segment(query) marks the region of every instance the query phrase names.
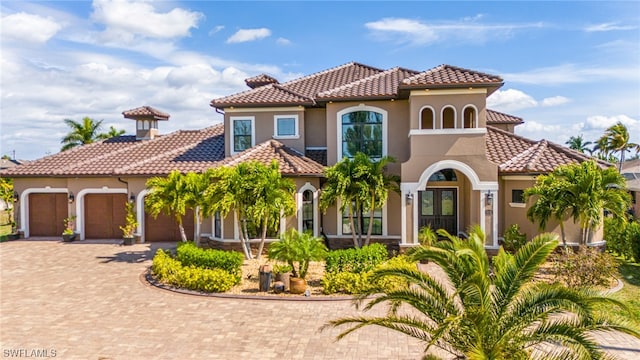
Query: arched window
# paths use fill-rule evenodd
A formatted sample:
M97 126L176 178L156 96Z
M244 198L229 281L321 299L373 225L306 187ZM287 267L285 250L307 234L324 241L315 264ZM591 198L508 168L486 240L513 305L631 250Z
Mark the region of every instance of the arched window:
M465 107L464 111L463 112L463 124L464 128L476 128L477 126L477 113L474 107L470 106Z
M314 231L314 198L312 190L305 190L302 195L302 231L304 232L309 231L313 233Z
M434 126L435 118L433 109L430 107L426 107L421 110L420 123L420 129L434 129Z
M449 169L443 169L434 173L430 176L428 181L457 181L457 177L455 172L453 169L447 168Z
M442 114L442 128L445 129L451 129L456 128L455 123L455 110L452 106L448 106L443 109Z
M341 119L342 157L353 157L357 152L361 152L373 158L379 158L383 156L383 114L375 111L362 110L349 112L342 114Z

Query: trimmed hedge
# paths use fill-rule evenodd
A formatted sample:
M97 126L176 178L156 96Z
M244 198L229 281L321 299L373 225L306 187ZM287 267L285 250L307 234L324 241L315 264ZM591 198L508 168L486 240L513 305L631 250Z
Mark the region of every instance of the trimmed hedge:
M392 267L403 267L415 269L416 265L414 262L410 261L408 257L401 255L388 260L386 262L379 264L373 269L359 273L349 272L348 271L333 273L326 273L322 280L323 286L323 290L325 294L341 293L352 294L360 294L375 291L385 291L396 290L407 286L407 282L396 276L387 276L376 281L370 279L374 270Z
M619 254L630 260L640 262L640 222L637 220L631 220L626 222L618 218L604 218L604 237L606 241L606 250Z
M199 268L214 269L221 269L233 275L241 277L241 269L244 259L243 255L239 252L210 249L203 249L198 247L192 242L183 242L178 244L176 252L176 259L181 262L183 266L194 266Z
M161 282L182 288L206 292L225 292L239 282L239 277L231 274L224 270L219 268L213 269L200 268L193 266L184 266L180 261L173 258L167 253L161 249L159 249L153 259L152 271Z
M375 243L358 249L354 248L330 251L325 258L326 263L325 268L325 273L334 273L349 272L357 274L371 270L376 266L386 261L389 253L383 244Z

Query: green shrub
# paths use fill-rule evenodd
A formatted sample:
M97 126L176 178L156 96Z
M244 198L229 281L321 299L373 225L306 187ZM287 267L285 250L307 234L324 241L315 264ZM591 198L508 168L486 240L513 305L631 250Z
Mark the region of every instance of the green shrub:
M375 243L358 249L356 248L345 249L330 251L326 257L326 262L325 273L338 273L343 272L360 273L368 271L372 269L386 260L388 255L387 249L383 244Z
M634 220L627 222L619 218L605 218L604 223L604 237L606 241L606 247L608 251L621 255L626 258L637 262L640 261L640 223L636 220Z
M240 252L209 249L203 249L198 247L192 242L177 243L176 258L185 266L194 266L199 268L214 269L221 269L236 276L241 276L241 267L245 258Z
M551 271L557 281L559 281L570 287L581 287L608 286L611 280L617 273L618 262L613 256L605 252L603 253L594 248L582 246L576 251L568 247L562 250L561 254L554 254L552 257L553 264Z
M504 239L503 246L504 250L513 253L517 252L522 246L526 244L526 234L520 232L519 224L513 224L505 231L504 235Z
M326 247L321 239L313 236L309 232L301 233L293 228L280 236L280 240L270 244L268 250L268 256L270 260L275 260L287 263L291 268L293 277L305 278L307 273L310 261L318 261L325 258L327 251Z
M326 273L322 280L324 294L342 293L349 294L361 294L375 290L381 292L394 290L408 285L405 280L391 276L383 277L376 281L371 280L371 276L374 270L392 266L400 266L415 269L415 263L410 261L408 257L401 255L388 260L384 263L378 264L375 268L368 271L357 273L347 271L334 273Z
M240 278L220 268L212 269L200 268L193 266L183 266L180 261L173 258L167 253L161 249L159 249L153 259L152 271L161 282L181 288L206 292L225 292L239 282Z

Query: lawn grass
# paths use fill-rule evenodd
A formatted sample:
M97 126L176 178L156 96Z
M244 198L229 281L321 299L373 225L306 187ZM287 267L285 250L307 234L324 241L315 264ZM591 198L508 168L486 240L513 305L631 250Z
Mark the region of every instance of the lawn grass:
M609 311L611 311L630 320L640 329L640 263L622 262L619 268L620 278L624 283L624 287L619 291L613 294L612 297L626 304L629 309L629 313L613 308Z

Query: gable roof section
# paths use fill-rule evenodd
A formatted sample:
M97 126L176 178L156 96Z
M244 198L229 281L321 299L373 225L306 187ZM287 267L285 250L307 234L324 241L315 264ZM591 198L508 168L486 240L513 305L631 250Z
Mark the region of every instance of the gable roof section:
M398 86L403 79L418 74L418 72L413 70L397 67L390 69L327 91L322 92L317 95L317 99L328 100L366 99L390 99L398 96Z
M245 79L245 83L252 89L269 84L277 84L279 83L277 79L268 75L263 73L256 76Z
M265 165L269 165L274 160L278 161L280 171L283 175L312 176L321 176L324 171L324 166L296 151L275 140L269 140L226 159L218 163L218 166L233 166L246 161L257 161Z
M486 121L488 125L497 124L512 124L516 125L524 123L522 118L507 114L492 110L487 109L486 116L487 116Z
M405 79L402 82L402 86L408 88L423 88L446 87L465 85L481 85L502 86L503 79L497 76L444 64Z
M174 169L182 171L201 171L213 165L224 158L224 126L220 124L205 129L192 131L179 131L150 140L136 141L135 136L121 136L108 139L98 142L77 147L70 150L51 155L2 172L3 176L14 177L57 176L61 177L76 176L111 176L134 175L160 175L167 174Z
M487 156L490 161L498 165L500 174L518 173L521 174L537 174L550 172L558 166L581 162L589 160L593 158L579 152L554 143L546 140L534 141L511 133L503 130L488 126L487 129L486 146ZM612 165L598 159L598 164L604 168Z
M315 105L315 98L318 93L344 85L383 71L382 70L354 62L346 64L296 79L290 81L282 84L271 84L259 87L235 94L217 99L211 100L210 106L220 108L240 105L247 106L310 105Z

